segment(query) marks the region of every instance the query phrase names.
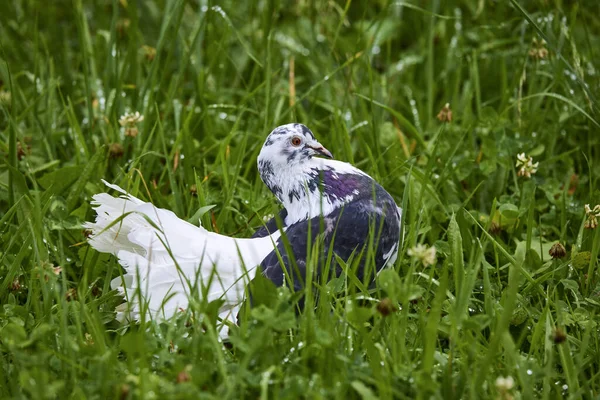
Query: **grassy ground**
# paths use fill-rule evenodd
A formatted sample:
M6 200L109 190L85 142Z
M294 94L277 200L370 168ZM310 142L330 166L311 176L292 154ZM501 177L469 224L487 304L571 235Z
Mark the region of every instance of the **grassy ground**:
M0 17L0 290L0 397L5 398L393 398L596 398L600 393L600 228L592 229L583 205L600 203L600 5L594 0L569 3L558 0L513 1L229 2L217 5L201 0L28 0L4 0ZM322 295L339 298L297 317L289 305L293 294L257 281L258 304L241 328L232 333L232 346L224 347L209 328L215 304L193 304L190 314L165 324L120 325L114 321L114 307L122 301L108 287L120 269L114 258L91 251L79 225L92 217L90 195L104 190L102 177L189 220L205 205L217 205L201 218L206 228L241 237L249 236L278 205L257 176L256 157L264 138L275 126L294 121L307 124L338 159L351 162L374 176L403 205L405 240L394 270L380 275L372 301L358 302L344 296L343 281L317 288ZM126 136L118 121L125 112L143 113L137 137ZM430 266L407 251L419 244L436 247L438 260ZM520 152L532 157L538 171L527 178L515 164ZM567 253L553 258L548 253L554 243L562 243ZM450 103L451 123L438 116L445 103Z

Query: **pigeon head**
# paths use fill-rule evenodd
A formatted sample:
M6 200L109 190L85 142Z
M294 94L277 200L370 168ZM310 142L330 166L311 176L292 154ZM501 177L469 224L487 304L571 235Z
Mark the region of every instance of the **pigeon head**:
M291 192L296 193L303 192L298 188L305 184L307 171L318 169L324 160L319 158L312 158L319 155L332 159L332 154L317 141L311 131L304 125L296 123L276 127L268 136L265 141L258 157L258 169L261 178L266 185L286 207Z
M313 156L323 156L329 158L333 158L332 154L319 143L315 138L313 134L305 125L294 123L277 127L268 136L263 146L258 159L259 163L259 172L261 168L261 161L270 163L272 167L288 169L310 161Z
M317 141L312 133L306 126L296 123L276 127L267 137L258 157L258 168L261 179L282 203L288 212L288 220L298 220L316 215L322 207L320 206L322 195L319 190L320 171L331 168L329 163L337 163L332 158L332 154Z

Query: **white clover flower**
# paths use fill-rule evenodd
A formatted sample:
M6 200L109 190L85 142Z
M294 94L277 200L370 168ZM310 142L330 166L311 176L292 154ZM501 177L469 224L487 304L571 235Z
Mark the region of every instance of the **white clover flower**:
M139 132L138 127L137 129L137 124L144 120L144 116L137 111L134 113L126 113L120 117L119 122L120 125L125 128L125 135L130 137L135 138Z
M131 126L143 121L144 120L144 116L137 111L134 113L126 113L120 117L119 122L121 126Z
M533 58L538 60L547 58L549 53L547 47L546 49L546 44L545 40L538 41L535 37L532 41L532 46L528 52L529 56Z
M527 178L531 178L531 175L536 173L540 162L533 163L533 158L530 156L526 156L525 152L517 155L517 159L516 166L520 168L517 174L519 176L523 176Z
M422 263L426 267L432 265L436 263L436 249L434 246L428 247L422 244L418 244L411 248L407 252L409 256L413 257Z
M496 379L495 384L496 388L500 391L507 391L511 390L514 386L514 380L511 376L505 377L500 376Z
M588 203L584 207L586 213L587 219L584 225L585 229L595 229L598 225L598 219L600 219L600 204L595 205L593 209L592 209Z
M452 118L453 118L452 112L450 108L450 104L448 103L447 102L437 115L437 119L442 122L452 122Z
M499 393L498 399L507 400L512 400L513 396L509 392L513 389L514 385L514 380L511 376L503 377L499 376L496 380L495 385Z

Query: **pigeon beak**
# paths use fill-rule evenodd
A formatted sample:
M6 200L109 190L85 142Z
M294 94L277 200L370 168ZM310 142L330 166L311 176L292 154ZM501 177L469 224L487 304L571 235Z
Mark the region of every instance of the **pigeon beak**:
M333 159L333 156L331 152L325 148L319 143L315 142L309 145L308 144L305 146L311 149L317 153L317 155L321 155L331 159Z

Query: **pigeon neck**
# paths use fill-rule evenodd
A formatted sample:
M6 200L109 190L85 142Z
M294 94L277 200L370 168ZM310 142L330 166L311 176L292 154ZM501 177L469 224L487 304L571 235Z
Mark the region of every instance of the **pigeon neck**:
M287 216L285 220L286 225L313 218L321 215L326 216L339 207L353 200L358 194L356 190L343 193L330 193L332 188L326 182L333 174L334 179L338 179L338 173L341 175L350 173L362 176L366 175L348 164L337 161L314 158L301 164L274 167L269 163L259 163L260 174L263 181L283 205L287 211Z

